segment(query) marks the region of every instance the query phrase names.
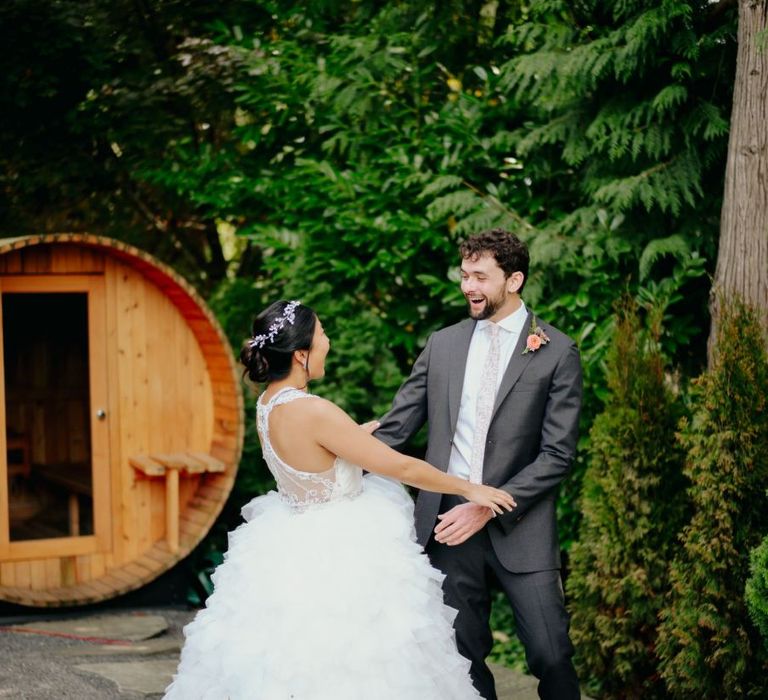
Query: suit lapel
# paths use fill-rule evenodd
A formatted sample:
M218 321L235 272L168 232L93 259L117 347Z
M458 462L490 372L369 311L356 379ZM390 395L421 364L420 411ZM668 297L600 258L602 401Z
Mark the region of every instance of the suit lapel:
M528 364L533 353L529 353L523 354L532 320L534 316L532 312L529 312L504 374L496 396L491 421L506 396L511 390Z
M468 319L458 327L455 338L451 341L454 346L450 349L449 370L449 412L451 431L455 432L457 421L469 349L476 322Z

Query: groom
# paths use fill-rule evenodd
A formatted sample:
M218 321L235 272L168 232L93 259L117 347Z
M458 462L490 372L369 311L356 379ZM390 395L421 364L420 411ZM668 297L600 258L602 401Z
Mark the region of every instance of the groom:
M493 677L485 662L493 642L489 625L492 582L497 582L509 599L530 670L539 680L539 697L554 700L579 699L579 687L572 661L573 648L568 636L569 619L564 606L555 510L557 487L568 472L574 455L581 399L581 366L574 341L530 313L520 297L528 275L529 259L526 245L510 233L497 228L473 236L461 244L461 289L468 303L470 318L433 333L374 435L389 445L399 449L428 420L429 432L426 460L449 473L509 490L518 505L513 511L494 518L489 510L454 497L420 491L415 510L417 536L435 566L445 573L444 592L447 604L458 610L455 626L459 651L472 662L471 675L476 688L486 700L496 700Z

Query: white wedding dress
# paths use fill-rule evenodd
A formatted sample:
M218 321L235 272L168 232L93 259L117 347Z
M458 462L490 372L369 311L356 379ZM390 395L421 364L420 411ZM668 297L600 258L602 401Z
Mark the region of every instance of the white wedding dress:
M270 445L269 416L274 406L312 396L290 387L279 392L267 403L258 402L257 416L264 457L277 482L278 491L254 499L241 510L246 522L230 533L228 553L212 577L215 588L206 605L184 629L185 639L178 670L164 697L175 700L463 700L480 697L469 681L469 663L456 650L452 623L456 612L443 604L441 585L443 575L431 566L413 536L413 502L399 483L370 474L363 477L361 469L338 458L331 469L319 474L300 471L282 461Z

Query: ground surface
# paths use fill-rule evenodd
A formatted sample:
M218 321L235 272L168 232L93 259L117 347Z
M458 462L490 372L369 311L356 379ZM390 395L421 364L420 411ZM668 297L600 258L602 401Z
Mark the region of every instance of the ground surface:
M182 639L182 628L195 613L185 610L163 608L108 612L70 617L52 614L49 620L41 618L0 620L0 698L12 698L16 700L137 700L145 698L160 698L175 669ZM500 700L536 700L535 680L502 667L494 666Z

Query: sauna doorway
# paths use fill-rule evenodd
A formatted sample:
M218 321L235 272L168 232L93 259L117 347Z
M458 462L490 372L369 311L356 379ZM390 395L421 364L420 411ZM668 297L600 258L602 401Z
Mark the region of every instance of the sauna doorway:
M71 548L76 554L99 550L98 527L108 515L108 502L97 502L97 496L108 501L108 465L105 456L106 435L105 356L104 348L102 283L99 279L25 278L5 278L0 281L3 385L5 440L4 460L0 471L7 507L0 509L5 521L0 527L7 550L22 557L27 550L49 549L61 553Z

